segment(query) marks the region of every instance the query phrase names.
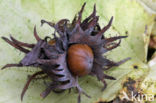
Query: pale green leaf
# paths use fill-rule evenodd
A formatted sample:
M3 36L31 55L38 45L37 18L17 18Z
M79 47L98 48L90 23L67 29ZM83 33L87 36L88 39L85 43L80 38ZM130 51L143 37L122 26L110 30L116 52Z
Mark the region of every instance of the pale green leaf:
M111 29L107 31L105 35L109 36L120 35L128 35L128 38L122 40L121 46L111 52L104 55L111 59L115 61L119 61L130 56L132 58L129 61L119 67L117 67L105 72L113 76L118 79L113 81L107 79L108 86L103 93L101 90L103 84L94 77L89 76L83 77L79 79L80 86L93 98L90 99L82 95L82 103L94 103L100 100L107 101L113 100L117 96L119 92L122 88L122 83L125 78L129 75L134 78L139 78L145 75L149 69L147 65L146 66L147 47L149 39L149 35L151 31L153 25L154 15L148 13L144 9L139 3L134 0L86 0L87 3L83 17L84 18L92 12L93 6L96 2L97 12L100 17L100 25L103 26L107 24L112 15L114 19ZM9 33L10 34L19 40L29 43L34 43L36 42L33 36L33 28L35 24L37 26L37 30L39 34L42 38L47 35L50 36L53 31L51 28L46 25L40 28L40 20L43 19L52 21L56 23L59 19L66 18L72 20L81 7L84 2L84 0L34 0L0 0L0 36L4 36L9 37ZM24 85L27 79L28 73L29 75L40 69L32 68L9 68L0 72L0 103L20 103L20 95ZM47 98L43 99L40 96L40 94L46 87L42 80L40 81L34 81L30 86L26 94L22 103L76 103L78 94L76 94L74 88L70 94L66 91L65 93L59 94L51 93ZM24 55L17 50L13 48L6 43L0 38L0 56L1 58L0 67L8 63L16 63L20 61ZM138 65L138 70L133 69L133 65ZM144 30L147 25L147 31Z

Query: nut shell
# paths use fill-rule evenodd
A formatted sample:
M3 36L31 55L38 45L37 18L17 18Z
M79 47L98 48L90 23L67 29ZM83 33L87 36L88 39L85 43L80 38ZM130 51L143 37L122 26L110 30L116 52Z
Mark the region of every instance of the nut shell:
M57 42L53 39L49 40L51 41L48 41L49 46L50 45L53 45Z
M70 46L68 50L67 60L68 64L68 66L70 70L74 75L78 76L82 76L86 75L91 72L91 70L93 65L93 61L94 57L92 49L87 45L85 44L74 44Z

